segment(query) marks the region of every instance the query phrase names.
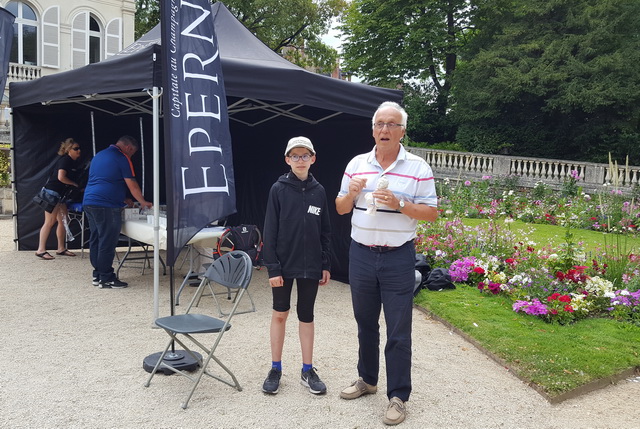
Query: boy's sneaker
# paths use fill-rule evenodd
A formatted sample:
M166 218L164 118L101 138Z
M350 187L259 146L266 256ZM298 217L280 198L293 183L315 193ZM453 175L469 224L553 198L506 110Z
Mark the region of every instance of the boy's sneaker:
M282 371L275 368L271 368L266 379L265 380L262 389L264 393L270 394L274 394L278 393L279 389L280 380L282 373Z
M115 289L126 288L128 285L128 283L120 281L118 278L115 279L111 281L100 281L99 284L99 288L108 288Z
M326 386L320 379L313 367L307 371L301 371L301 384L306 387L308 387L310 392L314 394L326 394Z
M92 281L92 285L95 286L99 286L99 284L100 282L98 277L93 277Z

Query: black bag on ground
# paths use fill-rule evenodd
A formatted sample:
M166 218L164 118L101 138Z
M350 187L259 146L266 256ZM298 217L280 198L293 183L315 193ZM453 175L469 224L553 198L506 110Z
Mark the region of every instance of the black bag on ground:
M426 281L426 288L432 291L438 291L446 289L454 289L456 288L452 281L451 282L451 277L448 269L444 268L435 268L430 272L428 277Z
M34 202L50 214L53 211L56 205L60 202L61 198L60 196L56 196L47 192L44 187L43 187L33 199Z
M254 225L243 225L228 227L224 232L218 242L217 254L214 254L214 259L233 250L240 250L246 252L252 260L253 266L263 266L262 251L263 246L261 233L258 227Z
M420 253L416 253L415 258L416 282L414 289L414 296L416 296L420 290L426 287L426 282L428 278L431 268L429 264L426 259L425 255Z

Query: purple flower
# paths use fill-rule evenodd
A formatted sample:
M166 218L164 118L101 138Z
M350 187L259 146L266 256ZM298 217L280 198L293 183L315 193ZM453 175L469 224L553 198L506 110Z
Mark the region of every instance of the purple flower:
M530 315L544 315L548 314L548 309L545 304L541 303L536 297L531 302L527 301L517 300L513 305L513 309L516 313L522 311Z

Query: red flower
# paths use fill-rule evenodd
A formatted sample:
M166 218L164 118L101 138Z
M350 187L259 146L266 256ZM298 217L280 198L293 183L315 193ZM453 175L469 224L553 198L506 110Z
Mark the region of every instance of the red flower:
M553 293L552 295L547 298L548 302L558 299L559 296L560 298L560 294L558 293Z
M567 312L572 312L570 313L574 312L574 310L571 305L565 305L564 307L564 311Z
M590 220L595 221L598 219L595 217L591 217Z
M567 303L571 302L571 297L568 295L563 295L558 298L559 301Z
M558 311L555 309L551 309L550 312L551 314L556 315L558 314Z
M485 270L481 267L475 267L473 270L474 273L481 274L485 274Z
M490 282L488 287L489 289L494 295L500 293L500 284L498 283Z
M509 258L505 260L506 263L510 265L515 265L516 262L514 258Z

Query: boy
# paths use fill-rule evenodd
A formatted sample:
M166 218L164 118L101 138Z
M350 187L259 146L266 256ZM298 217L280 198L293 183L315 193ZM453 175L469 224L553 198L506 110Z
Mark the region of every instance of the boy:
M272 367L263 385L263 392L270 394L278 393L282 371L282 359L286 322L290 308L290 301L294 278L297 286L297 314L299 321L299 335L302 352L301 384L314 394L326 394L326 387L316 373L312 365L314 334L314 305L319 285L324 285L330 280L330 224L327 200L324 187L309 173L310 166L315 163L316 153L310 140L305 137L296 137L289 140L285 152L285 162L291 167L291 171L281 176L271 188L266 213L264 231L264 263L267 268L273 297L273 310L270 329L270 338L272 358Z

